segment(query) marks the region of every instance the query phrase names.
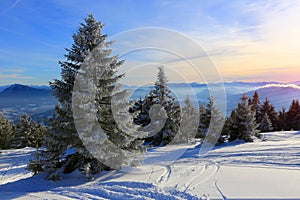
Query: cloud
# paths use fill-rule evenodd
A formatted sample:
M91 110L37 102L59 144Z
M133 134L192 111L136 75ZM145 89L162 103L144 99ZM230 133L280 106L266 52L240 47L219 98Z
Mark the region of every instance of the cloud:
M275 87L290 88L299 89L300 91L300 86L293 84L268 84L260 88L266 88Z
M9 83L15 82L19 82L23 80L29 79L33 79L33 77L29 75L27 75L23 74L28 70L25 68L12 68L6 67L8 68L4 68L0 69L0 83L2 84L6 82L6 83L11 82Z
M135 84L130 81L130 83L125 82L124 84L131 84L138 85L151 82L154 82L157 71L157 67L161 65L165 66L166 73L170 82L203 82L204 80L211 81L221 81L220 77L214 65L211 61L202 47L196 42L187 36L181 33L172 30L160 28L143 28L121 33L111 38L111 39L116 41L112 49L113 53L120 55L120 59L125 59L125 64L121 68L120 72L126 72L125 80L134 80ZM215 52L215 54L219 54L221 52Z
M243 1L243 3L235 3L228 4L229 11L236 13L232 18L228 17L228 13L222 13L226 19L226 23L219 17L215 17L209 27L210 33L203 31L203 27L195 27L195 29L190 31L190 35L195 38L205 48L224 76L233 80L241 76L241 73L245 77L251 77L254 81L256 77L260 80L267 80L290 81L292 77L296 80L299 79L293 74L300 74L300 68L299 58L300 52L300 42L299 38L300 32L300 26L299 22L300 14L300 1L271 1L265 2L257 1L249 2ZM223 52L219 54L211 54L216 51ZM280 75L281 71L285 76ZM261 76L262 73L265 77Z
M7 68L5 69L0 69L0 73L22 73L26 71L28 69L24 68Z
M71 34L88 12L93 12L96 18L105 22L104 33L113 34L129 29L147 26L166 27L183 33L199 44L202 50L198 51L192 46L186 45L184 40L163 33L161 38L151 32L146 31L137 37L125 37L122 44L116 38L116 45L121 45L128 49L133 49L135 44L142 41L150 47L161 46L165 49L170 49L201 66L205 74L209 69L202 62L207 53L215 64L225 80L265 80L290 81L299 79L300 69L299 57L300 53L300 42L298 38L300 34L300 1L294 0L285 1L277 0L268 1L252 0L241 1L237 0L228 1L224 0L211 1L207 0L200 1L196 0L183 1L159 0L146 3L142 1L134 2L129 6L128 2L114 4L108 1L99 1L93 0L83 4L78 0L74 2L55 0L46 3L35 5L30 1L11 0L4 8L15 8L10 12L6 12L8 25L3 24L0 29L10 37L20 32L19 38L24 42L23 46L18 46L21 41L15 40L15 47L10 43L0 51L0 58L2 65L21 66L29 68L34 78L37 72L41 74L46 70L51 70L55 76L59 76L59 68L57 61L62 58L65 51L62 49L71 43ZM172 75L179 72L193 81L197 81L197 75L187 67L182 58L166 51L153 51L149 50L133 53L126 57L125 67L151 63L163 64L173 69ZM38 29L40 34L33 34L33 40L28 36ZM12 29L9 25L13 24L16 16L19 24L15 24ZM22 74L21 70L8 72L12 74ZM21 13L13 17L13 12L17 12L19 8ZM137 80L138 75L144 78L142 70L133 81ZM110 14L112 10L116 11L115 15ZM24 19L20 17L24 14Z
M21 74L0 74L0 79L30 79L34 77L29 76L25 76Z

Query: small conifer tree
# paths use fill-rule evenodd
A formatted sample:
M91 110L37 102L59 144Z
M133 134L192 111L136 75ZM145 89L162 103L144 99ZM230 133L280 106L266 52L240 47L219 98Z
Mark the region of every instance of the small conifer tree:
M0 149L8 149L12 147L12 142L15 136L15 128L13 122L12 122L9 120L4 118L4 117L1 112L0 115Z
M259 131L257 128L258 128L259 124L256 123L255 116L255 112L251 109L251 105L248 104L248 100L249 98L245 95L243 95L237 109L233 110L231 114L229 123L232 128L230 130L230 134L229 141L233 141L237 139L240 139L249 142L253 141L253 137L258 135Z

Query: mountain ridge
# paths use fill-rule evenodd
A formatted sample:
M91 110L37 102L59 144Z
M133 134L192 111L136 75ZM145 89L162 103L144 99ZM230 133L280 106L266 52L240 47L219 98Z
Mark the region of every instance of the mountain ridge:
M262 103L267 96L278 112L280 110L284 107L288 109L293 98L294 99L300 99L300 86L296 84L297 82L292 83L268 82L243 82L235 81L233 82L212 83L206 84L193 82L191 83L168 83L169 87L179 102L183 103L184 99L189 95L195 106L199 104L206 104L210 95L210 89L219 90L224 86L227 102L227 115L231 114L231 110L235 108L241 97L244 94L252 98L254 91L258 91ZM22 110L33 116L38 116L42 113L53 113L54 108L57 103L57 101L53 95L50 86L38 86L15 84L6 86L0 86L0 89L6 87L4 90L0 91L0 110L4 111L9 114L10 113L15 112L19 114ZM123 85L122 89L131 89L132 93L129 99L136 99L143 98L153 86L133 86Z

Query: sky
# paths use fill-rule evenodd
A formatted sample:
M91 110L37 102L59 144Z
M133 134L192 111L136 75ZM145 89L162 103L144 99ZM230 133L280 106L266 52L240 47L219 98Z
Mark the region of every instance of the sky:
M121 59L125 59L125 64L121 67L120 72L126 72L127 76L124 83L134 85L148 84L152 82L157 72L157 66L164 66L170 82L192 82L235 81L267 81L290 82L300 80L300 1L293 1L233 0L229 1L225 0L186 0L182 1L170 0L135 1L83 0L8 0L0 2L0 85L16 83L39 85L46 85L55 78L60 78L60 71L59 60L64 60L65 48L72 47L72 36L76 31L78 26L89 13L93 13L96 19L104 23L103 33L108 34L110 39L115 40L116 53L121 53ZM136 47L142 47L137 52ZM156 27L151 29L144 27Z

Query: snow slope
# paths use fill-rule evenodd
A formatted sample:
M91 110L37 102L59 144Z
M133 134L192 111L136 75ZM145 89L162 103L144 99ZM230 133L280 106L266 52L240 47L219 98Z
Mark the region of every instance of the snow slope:
M266 141L261 142L247 143L239 141L225 144L215 148L206 155L199 155L201 144L197 143L186 145L169 146L150 149L143 157L143 164L137 168L125 167L120 171L105 172L98 176L93 181L89 181L77 171L72 174L64 175L63 181L53 182L44 180L44 174L31 177L30 173L25 170L27 161L32 158L34 150L30 148L15 150L4 150L0 155L0 199L119 199L237 199L255 199L260 198L275 199L300 199L300 132L274 132L265 134Z

